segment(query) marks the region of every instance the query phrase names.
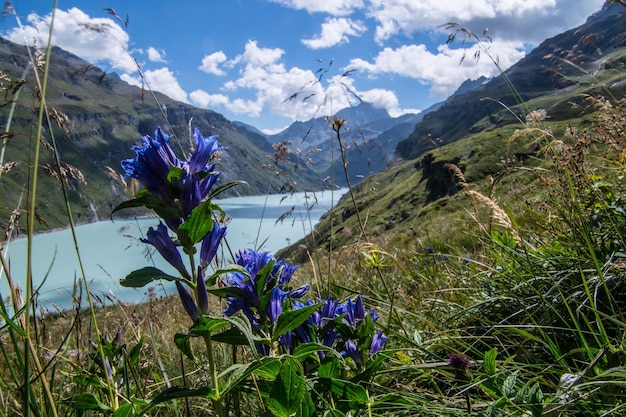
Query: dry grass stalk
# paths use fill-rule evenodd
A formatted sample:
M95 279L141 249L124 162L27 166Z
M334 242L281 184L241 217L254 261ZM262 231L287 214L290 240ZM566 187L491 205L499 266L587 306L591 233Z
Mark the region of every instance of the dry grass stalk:
M73 129L73 123L70 119L69 116L56 108L50 106L48 109L50 117L59 127L63 129L64 133L69 136L71 127Z
M87 183L84 176L81 171L77 168L65 162L61 162L61 167L58 167L57 162L48 162L41 167L47 172L51 177L60 182L62 178L68 185L70 179L85 184Z
M9 171L21 163L15 161L11 161L3 164L0 164L0 174L4 174L9 172Z
M502 209L494 199L490 198L475 190L464 190L465 194L469 196L473 201L482 203L490 209L490 220L493 219L499 225L510 231L513 237L518 244L522 244L522 241L508 214ZM476 215L475 219L478 223L479 227L484 231L488 230L485 225L478 221L478 210L476 205L474 205Z

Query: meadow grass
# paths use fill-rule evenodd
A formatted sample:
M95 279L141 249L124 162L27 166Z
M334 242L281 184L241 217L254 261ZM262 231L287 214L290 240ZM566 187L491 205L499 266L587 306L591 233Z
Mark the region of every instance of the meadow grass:
M315 298L354 299L358 293L369 311L361 320L369 326L362 334L350 333L369 342L380 328L389 339L383 350L361 362L349 358L346 347L304 343L291 350L280 348L281 336L295 330L309 316L284 307L284 322L275 322L259 334L240 314L225 318L219 315L230 306L224 287L216 286L200 319L192 317L203 301L196 276L188 296L152 297L146 304L134 305L94 297L85 278L76 281L75 308L53 314L37 309L36 287L41 277L32 277L22 294L14 285L10 300L1 302L0 341L0 415L226 416L289 415L371 416L560 415L623 415L626 377L625 335L626 271L624 184L626 156L623 143L626 102L596 95L588 103L599 111L566 127L536 114L518 125L472 136L432 152L432 161L443 161L457 192L429 202L422 161L408 161L350 188L351 195L330 211L312 236L280 254L303 263L293 282L310 283ZM37 150L41 142L41 130L50 128L43 87L37 122L31 141L33 152L26 198L26 235L32 239L38 193ZM219 277L238 271L229 258L217 260ZM343 314L326 331L350 331ZM341 145L341 126L331 118L334 139ZM11 280L10 267L2 254L4 278ZM68 227L73 227L70 202L67 196ZM45 58L40 73L45 87ZM88 309L79 307L86 297Z

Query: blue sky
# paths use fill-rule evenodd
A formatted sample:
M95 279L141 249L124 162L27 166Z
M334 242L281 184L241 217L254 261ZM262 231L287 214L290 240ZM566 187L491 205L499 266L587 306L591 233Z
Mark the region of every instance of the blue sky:
M419 111L449 96L464 80L496 75L498 70L485 55L477 62L472 58L477 48L489 48L489 52L505 70L541 41L583 23L589 15L599 10L605 0L177 0L58 0L54 23L53 43L110 72L117 72L126 82L141 85L135 59L139 64L149 86L177 100L224 114L228 119L246 122L269 133L281 130L294 121L329 115L347 106L359 104L355 96L388 110L392 116ZM0 19L0 35L22 44L45 45L53 4L51 0L12 0L13 11ZM445 45L450 32L440 26L454 21L481 35L486 27L493 41L480 44L458 41ZM295 93L300 93L296 99L284 101Z

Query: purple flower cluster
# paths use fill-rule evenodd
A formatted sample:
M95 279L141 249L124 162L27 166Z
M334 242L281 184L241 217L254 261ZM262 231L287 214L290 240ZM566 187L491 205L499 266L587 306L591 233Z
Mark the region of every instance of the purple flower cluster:
M176 157L169 143L170 137L159 128L155 132L153 137L145 136L141 138L143 144L131 147L135 154L134 158L124 160L120 163L125 172L125 176L137 179L149 193L158 198L148 200L146 206L154 209L164 220L168 227L174 231L209 194L219 177L220 173L215 171L215 164L209 163L214 154L223 148L218 146L216 135L205 138L201 134L198 129L194 130L195 147L192 154L188 160L181 160Z
M277 340L283 350L289 352L299 343L317 343L336 350L360 365L382 349L388 338L374 328L374 323L378 318L374 310L366 312L361 296L341 302L329 298L325 302L299 301L309 290L309 284L291 288L290 283L297 266L275 258L272 254L249 249L238 252L234 261L239 267L222 276L221 283L225 288L207 289L207 281L213 284L219 279L217 273L205 280L206 269L215 259L220 244L226 233L226 227L213 219L215 211L223 212L209 200L219 191L211 191L220 176L211 160L219 149L216 136L204 138L196 128L194 132L195 147L188 160L178 159L170 147L169 138L161 129L156 129L154 137L142 136L142 144L134 147L135 157L121 162L127 176L137 179L144 188L136 194L134 199L123 203L114 210L143 206L155 211L163 221L155 228L150 228L143 242L152 245L168 263L178 271L180 278L167 277L175 281L179 296L186 311L196 326L208 312L209 291L226 299L227 306L222 314L229 317L241 311L249 321L254 332L266 341L257 345L259 352L268 354ZM141 270L126 277L128 286L142 286L148 281ZM191 258L190 264L198 264L189 272L181 254L180 248ZM193 259L197 243L201 243L198 263ZM292 314L281 323L279 319L283 314Z
M227 309L222 313L226 316L231 316L240 311L248 318L254 330L260 330L269 331L282 312L286 301L290 299L302 298L309 290L308 284L292 290L288 287L292 277L297 268L295 265L278 260L268 252L259 252L250 249L239 252L236 256L236 263L245 269L248 273L238 272L230 273L226 278L224 284L241 290L241 297L227 297Z
M374 309L366 311L363 304L362 298L359 294L354 301L349 297L344 303L329 298L324 302L320 310L313 313L307 321L295 330L295 334L299 342L307 343L314 342L319 343L325 346L337 348L343 355L352 358L356 364L362 363L365 355L369 358L381 351L388 339L381 331L375 332L373 324L379 318ZM298 303L295 308L302 308L306 304ZM293 340L288 341L293 345Z

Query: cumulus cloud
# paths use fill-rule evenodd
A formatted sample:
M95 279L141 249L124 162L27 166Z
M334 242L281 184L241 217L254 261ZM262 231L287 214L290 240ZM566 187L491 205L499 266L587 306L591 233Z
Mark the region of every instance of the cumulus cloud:
M219 68L219 66L227 61L227 57L222 51L218 51L209 55L205 55L199 68L202 71L211 74L222 76L226 75L225 71Z
M229 100L228 96L221 94L210 94L202 90L198 89L193 91L189 94L189 98L192 103L200 107L207 108L221 106L228 104Z
M321 34L311 39L303 39L301 43L312 49L328 48L338 44L348 42L349 40L348 36L359 36L366 31L366 27L360 23L347 18L327 18L321 29Z
M131 73L137 71L136 65L128 50L129 38L127 33L113 20L109 18L92 18L76 7L66 11L60 10L56 11L51 43L80 57L94 64L106 64L116 69ZM11 41L22 44L29 44L35 39L39 47L46 45L51 15L42 16L32 13L26 17L27 24L21 29L15 28L8 31L5 36Z
M149 61L162 63L166 62L165 57L164 59L165 53L164 51L157 50L157 49L153 47L149 47L147 51Z
M348 67L364 72L373 77L381 75L398 75L414 79L423 84L431 86L430 93L434 96L443 98L449 96L464 81L468 79L475 79L481 76L492 77L498 75L498 69L486 54L485 50L480 50L480 46L475 45L466 50L461 48L454 49L447 45L440 45L436 53L430 52L424 44L419 45L405 45L395 49L385 48L370 62L359 58L351 60ZM523 45L517 42L510 42L494 40L488 52L491 57L498 62L501 69L505 70L524 56ZM478 50L483 56L477 61L473 59Z
M147 70L143 72L145 79L145 83L154 91L160 92L175 100L183 102L188 102L187 95L178 82L173 72L166 67L154 70ZM120 78L131 85L143 86L141 78L131 76L127 74L123 74Z
M376 34L377 41L382 42L395 35L402 34L409 36L416 32L437 29L443 23L454 21L462 24L472 30L479 32L488 27L490 32L502 38L513 40L521 40L527 43L537 43L583 22L586 17L599 9L604 2L603 0L591 0L583 2L576 0L457 0L453 2L437 0L370 0L368 11L369 16L377 21Z
M270 0L284 6L296 9L305 10L310 13L323 12L335 16L348 15L356 10L364 7L364 2L361 0L325 0L321 1L301 0Z

